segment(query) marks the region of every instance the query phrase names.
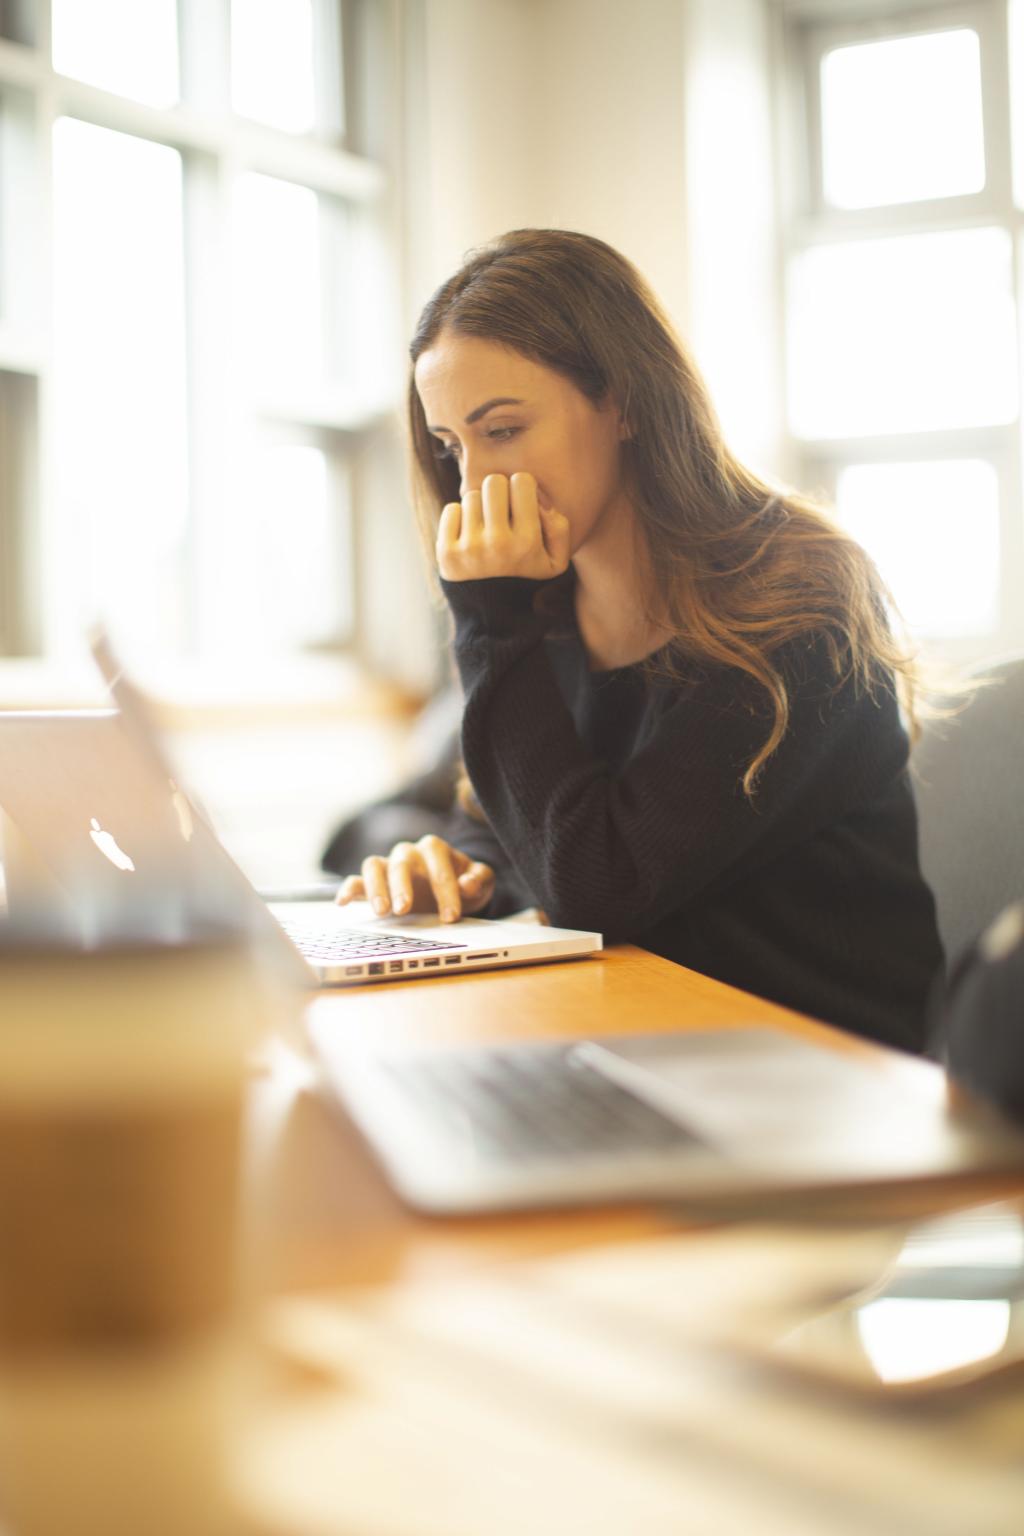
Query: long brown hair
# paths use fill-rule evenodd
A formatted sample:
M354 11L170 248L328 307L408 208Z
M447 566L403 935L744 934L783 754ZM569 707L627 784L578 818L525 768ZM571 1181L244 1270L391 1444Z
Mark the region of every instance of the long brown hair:
M781 648L799 637L824 637L838 688L848 681L864 690L895 686L914 725L914 664L894 636L886 610L891 601L868 554L818 504L801 495L770 488L729 452L702 379L641 275L623 256L597 238L562 230L526 229L507 233L476 252L436 291L423 310L410 349L413 365L444 329L501 343L567 378L594 404L613 399L632 434L623 445L623 472L653 576L656 618L675 634L656 664L675 673L710 664L738 668L763 689L772 721L765 740L743 773L743 789L751 796L759 773L783 738L789 717L789 683L777 658ZM414 498L424 537L432 546L441 507L459 497L459 467L437 455L412 378L409 399Z

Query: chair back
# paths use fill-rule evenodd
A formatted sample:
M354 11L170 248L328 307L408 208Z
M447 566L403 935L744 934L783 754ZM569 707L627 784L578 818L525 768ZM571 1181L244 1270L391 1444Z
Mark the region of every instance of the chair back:
M963 710L951 718L928 722L911 758L919 818L921 867L936 897L939 927L949 965L1010 901L1024 897L1024 654L976 669L975 676L994 679L991 684L980 688Z

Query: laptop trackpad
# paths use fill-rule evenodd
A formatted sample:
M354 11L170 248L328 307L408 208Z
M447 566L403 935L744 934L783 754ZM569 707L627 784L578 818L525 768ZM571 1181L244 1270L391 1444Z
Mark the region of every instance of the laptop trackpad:
M929 1064L906 1061L907 1068L919 1067L921 1079L911 1092L903 1070L891 1081L887 1074L853 1056L769 1029L739 1029L589 1041L579 1048L591 1065L678 1120L733 1161L748 1162L767 1173L806 1172L809 1166L864 1176L914 1172L918 1165L934 1165L937 1135L943 1141L942 1118L935 1113L936 1096L942 1094L942 1074Z

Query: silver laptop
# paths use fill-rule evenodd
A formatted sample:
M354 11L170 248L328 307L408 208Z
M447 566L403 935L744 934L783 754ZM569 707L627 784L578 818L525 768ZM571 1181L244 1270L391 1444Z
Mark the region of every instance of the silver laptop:
M748 1215L782 1211L835 1215L849 1200L919 1182L1024 1167L1024 1135L985 1107L955 1116L949 1109L942 1071L930 1062L892 1054L884 1064L767 1028L688 1031L577 1041L392 1049L359 1032L340 1032L332 1015L312 1013L307 1026L330 1091L343 1103L398 1192L412 1207L432 1213L473 1213L640 1198L677 1199L706 1212Z
M140 698L100 637L93 653L118 708L92 711L0 712L0 806L5 814L4 865L10 915L55 922L88 941L133 924L187 929L197 917L244 928L298 980L310 985L379 982L586 956L601 949L601 935L528 923L465 919L454 925L439 924L435 916L377 919L365 904L340 909L331 900L265 903L219 841L209 821L182 789Z

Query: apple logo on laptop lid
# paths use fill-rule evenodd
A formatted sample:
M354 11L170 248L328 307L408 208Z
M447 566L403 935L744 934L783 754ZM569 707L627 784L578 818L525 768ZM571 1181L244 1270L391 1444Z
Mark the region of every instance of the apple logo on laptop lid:
M135 865L131 858L122 850L113 834L101 827L97 819L92 817L89 837L102 854L118 869L127 872L135 872Z

